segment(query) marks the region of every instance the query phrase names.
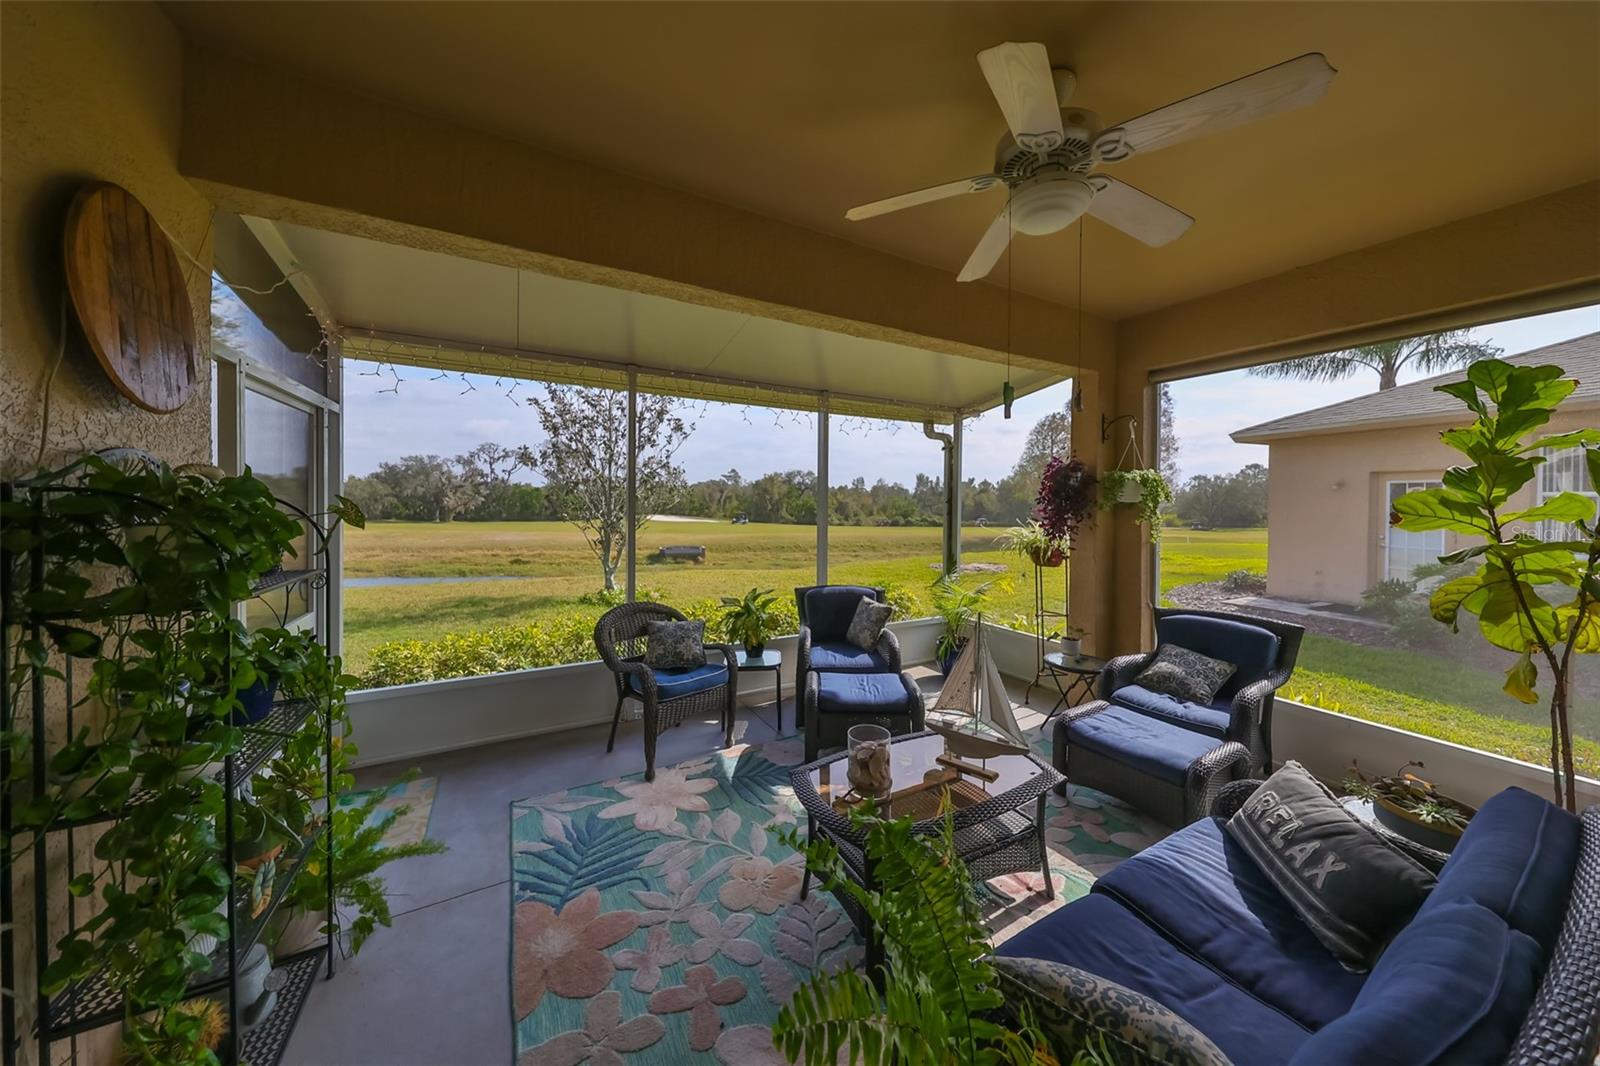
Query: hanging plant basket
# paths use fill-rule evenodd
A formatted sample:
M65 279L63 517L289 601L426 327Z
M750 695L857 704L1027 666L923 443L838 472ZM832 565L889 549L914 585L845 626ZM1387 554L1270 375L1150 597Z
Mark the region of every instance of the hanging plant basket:
M1103 475L1104 491L1100 506L1105 509L1120 505L1137 506L1138 520L1149 526L1151 543L1159 542L1163 525L1162 508L1173 499L1172 489L1163 475L1157 470L1145 468L1127 470L1112 470Z

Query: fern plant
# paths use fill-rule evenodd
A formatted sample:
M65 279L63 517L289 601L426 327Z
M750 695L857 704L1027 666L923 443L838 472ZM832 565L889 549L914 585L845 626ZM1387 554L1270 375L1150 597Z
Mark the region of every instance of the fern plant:
M376 818L372 817L385 797L385 789L375 789L358 805L334 808L332 828L336 912L327 918L342 936L347 934L350 954L356 953L378 926L389 927L392 917L383 879L376 872L388 862L411 856L437 854L448 850L442 842L428 839L397 845L386 844L383 838L393 821L409 812L409 806L401 806ZM312 913L326 906L325 857L320 848L313 851L290 887L287 901L295 913ZM338 913L345 908L356 912L345 929L345 916ZM409 781L417 775L414 769L400 780Z
M852 1062L860 1060L870 1066L909 1063L1038 1064L1056 1062L1047 1043L1025 1016L1021 1027L1010 1029L994 1019L1006 1002L988 959L990 948L966 868L956 855L950 819L932 837L912 833L912 819L883 820L866 810L852 817L865 836L865 849L878 886L870 891L847 876L836 848L824 839L804 843L792 828L780 834L787 844L804 851L809 866L829 890L847 893L869 916L884 948L884 966L876 976L853 970L813 975L781 1010L773 1028L774 1042L792 1062L833 1066L843 1047Z

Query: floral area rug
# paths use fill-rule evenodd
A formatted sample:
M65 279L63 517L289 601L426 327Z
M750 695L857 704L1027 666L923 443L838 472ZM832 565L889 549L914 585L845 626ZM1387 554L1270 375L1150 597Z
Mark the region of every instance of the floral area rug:
M432 777L419 777L412 780L399 782L381 790L376 789L355 791L341 795L338 800L339 806L346 808L360 807L377 790L385 794L367 820L368 824L392 818L383 836L383 843L390 847L419 842L426 838L437 786L437 779Z
M513 803L511 988L518 1066L714 1063L760 1066L787 1061L772 1047L770 1025L795 988L813 972L860 964L863 949L854 928L831 895L817 890L801 901L802 859L777 838L776 827L805 823L789 784L789 770L803 761L802 741L796 738L730 748L659 772L650 784L638 774ZM1088 890L1095 878L1166 831L1117 801L1087 789L1049 798L1047 838L1056 901L1044 901L1042 873L1009 875L988 883L994 901L986 916L998 942Z

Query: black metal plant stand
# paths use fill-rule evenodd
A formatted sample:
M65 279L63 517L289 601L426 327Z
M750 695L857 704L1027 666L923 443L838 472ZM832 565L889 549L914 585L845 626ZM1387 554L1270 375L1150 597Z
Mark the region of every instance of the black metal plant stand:
M1045 575L1047 568L1034 563L1034 606L1033 615L1036 652L1036 672L1025 693L1024 704L1030 704L1032 692L1049 674L1044 657L1048 649L1047 633L1049 620L1060 618L1064 623L1070 619L1069 609L1070 569L1070 553L1060 566L1063 590L1062 609L1058 611L1050 608L1048 602Z
M246 739L215 776L224 789L222 860L232 879L225 903L229 937L212 952L212 967L190 979L184 999L216 995L225 998L230 1026L217 1055L225 1065L273 1066L280 1061L319 967L331 978L334 966L333 773L333 705L326 700L279 700L264 719L241 727ZM321 720L326 799L322 818L283 850L269 903L253 915L249 886L240 884L234 854L234 815L241 787L294 737ZM0 632L4 633L6 682L0 686L0 719L8 728L20 711L32 720L30 795L45 791L50 757L47 710L64 707L67 737L74 733L75 679L73 657L63 656L59 678L33 669L20 706L14 706L11 676L19 639L43 640L46 619L13 607L24 602L13 585L19 575L33 589L43 584L50 547L36 539L23 558L0 550ZM272 1011L243 1032L237 992L240 963L264 934L295 877L319 847L325 859L329 929L325 943L275 960L273 973L282 975ZM40 831L46 839L33 843L33 949L36 989L41 990L56 943L79 928L81 904L66 888L77 872L84 830L119 820L155 794L135 790L124 809L78 819L58 819ZM49 996L37 993L35 1028L39 1063L53 1063L52 1046L81 1034L125 1019L124 999L104 972L96 972ZM309 513L284 500L278 504L303 522L317 546L310 569L274 573L251 590L252 600L305 585L324 654L328 654L329 587L327 535ZM0 980L7 990L16 989L15 871L9 864L0 881ZM69 484L28 482L0 484L0 501L33 498L84 491ZM15 998L7 993L3 999L4 1062L15 1063L21 1046ZM0 834L9 846L13 833L17 797L0 787ZM11 746L0 743L0 780L11 781ZM65 854L64 874L51 874L47 853ZM64 902L65 930L51 920L53 905ZM204 613L200 607L165 618L186 621Z

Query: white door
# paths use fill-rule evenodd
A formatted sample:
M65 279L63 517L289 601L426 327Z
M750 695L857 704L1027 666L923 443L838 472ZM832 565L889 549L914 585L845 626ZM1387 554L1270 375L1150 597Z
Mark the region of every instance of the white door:
M1384 577L1388 579L1410 580L1417 566L1435 563L1445 549L1445 536L1442 530L1417 532L1402 530L1389 525L1386 535ZM1407 493L1442 487L1439 481L1388 481L1387 486L1388 511L1392 512L1395 501Z

